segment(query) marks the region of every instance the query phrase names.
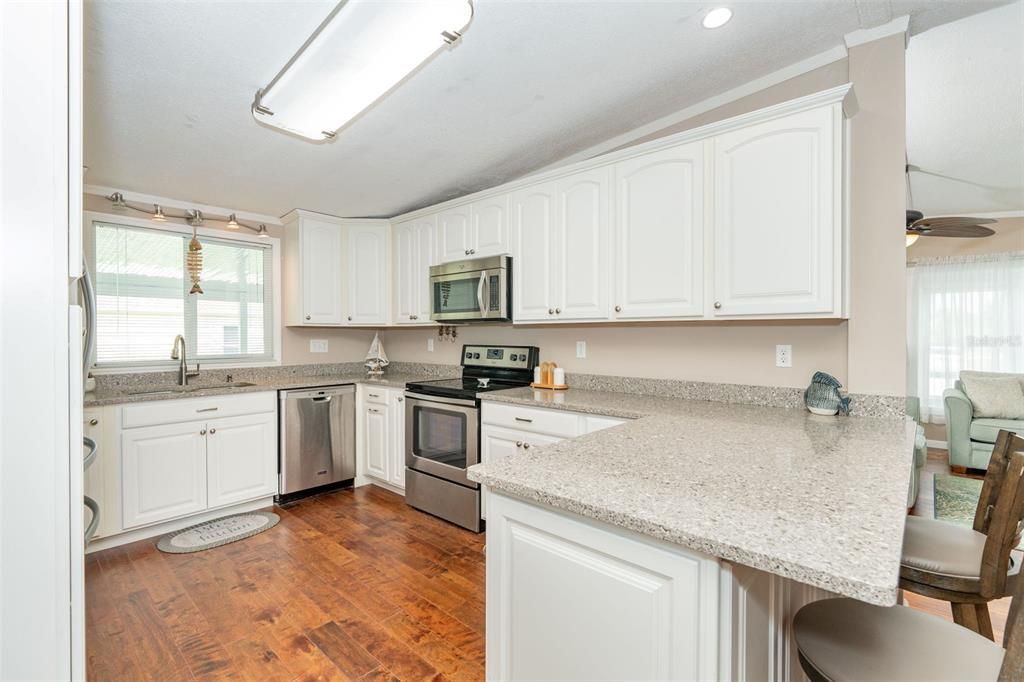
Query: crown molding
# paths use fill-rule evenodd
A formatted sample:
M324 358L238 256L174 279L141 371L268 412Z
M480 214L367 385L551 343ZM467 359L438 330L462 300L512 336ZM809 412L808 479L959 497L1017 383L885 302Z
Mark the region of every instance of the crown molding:
M906 46L909 35L909 15L904 15L882 25L870 28L861 29L849 33L844 36L846 50L893 35L902 33L904 37L904 48Z
M82 189L85 194L106 198L115 192L120 192L127 201L138 203L158 204L165 208L174 208L183 210L196 209L211 216L227 216L234 213L239 220L278 226L282 224L281 218L273 216L218 206L204 204L155 195L123 190L117 188L97 185L85 184Z

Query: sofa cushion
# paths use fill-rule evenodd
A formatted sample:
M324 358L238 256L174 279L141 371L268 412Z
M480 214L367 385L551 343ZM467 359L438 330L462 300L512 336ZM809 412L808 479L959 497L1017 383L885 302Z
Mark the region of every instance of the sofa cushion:
M1019 378L1014 375L1003 375L969 372L961 372L961 379L965 391L972 404L974 418L1024 419L1024 389Z
M974 419L971 423L969 433L971 440L981 442L995 444L999 430L1006 430L1020 434L1024 434L1024 419L1005 419L983 418L981 419Z

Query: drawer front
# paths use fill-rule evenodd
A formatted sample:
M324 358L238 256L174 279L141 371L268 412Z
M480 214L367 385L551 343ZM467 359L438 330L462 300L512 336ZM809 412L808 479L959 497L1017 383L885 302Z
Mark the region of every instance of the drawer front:
M360 386L360 388L363 392L364 400L369 403L384 405L388 404L389 393L389 389L373 386Z
M276 411L277 392L261 392L236 395L224 395L160 401L125 405L122 409L122 429L186 422Z
M581 433L580 424L580 414L550 409L525 408L513 405L499 404L485 401L482 406L482 422L526 432L548 434L565 438L575 437Z

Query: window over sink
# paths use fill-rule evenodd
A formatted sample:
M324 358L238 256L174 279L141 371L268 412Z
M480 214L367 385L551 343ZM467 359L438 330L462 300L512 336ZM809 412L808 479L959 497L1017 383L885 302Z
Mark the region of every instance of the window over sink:
M96 219L90 223L88 268L95 274L96 304L96 368L163 368L177 364L169 358L175 335L183 334L189 363L218 364L266 364L275 362L275 311L273 290L276 240L211 236L209 230L201 230L197 236L203 247L202 294L190 295L191 282L186 269L186 255L192 229L181 225L154 227Z

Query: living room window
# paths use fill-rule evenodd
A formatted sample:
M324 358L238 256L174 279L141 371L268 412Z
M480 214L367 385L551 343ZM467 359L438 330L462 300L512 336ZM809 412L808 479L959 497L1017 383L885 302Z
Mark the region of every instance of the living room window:
M189 362L208 364L267 364L275 361L274 253L276 240L268 240L198 235L203 248L202 295L189 295L191 284L184 263L192 231L184 226L153 227L101 221L92 221L90 267L95 274L97 312L95 367L100 368L159 368L171 366L170 353L175 335L184 334Z
M962 370L1024 373L1024 253L1004 253L984 256L917 259L908 263L908 387L910 394L920 397L923 417L926 421L943 421L942 391L953 386Z

